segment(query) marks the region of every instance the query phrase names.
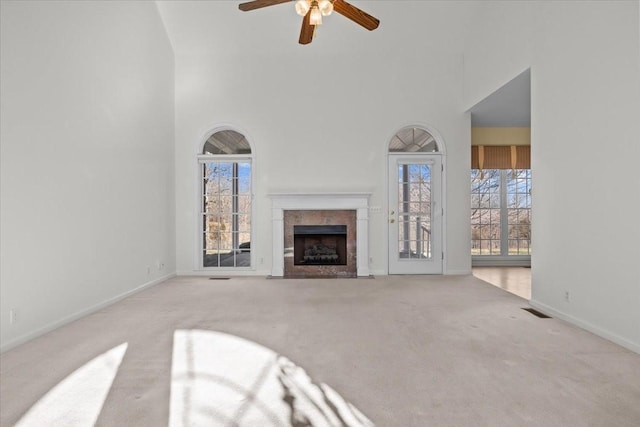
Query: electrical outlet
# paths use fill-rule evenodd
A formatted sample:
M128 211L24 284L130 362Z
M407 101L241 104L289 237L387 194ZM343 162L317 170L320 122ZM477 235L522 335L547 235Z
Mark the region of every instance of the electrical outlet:
M565 301L565 302L569 302L570 300L570 296L569 291L565 291L564 297Z
M149 266L147 266L147 275L150 275L151 273L151 267Z
M17 311L14 309L10 309L9 312L9 324L12 325L17 322L18 318L17 315Z

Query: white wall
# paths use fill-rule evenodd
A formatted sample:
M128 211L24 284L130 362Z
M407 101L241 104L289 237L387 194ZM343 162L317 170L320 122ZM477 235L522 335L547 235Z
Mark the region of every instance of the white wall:
M4 2L1 7L1 265L1 341L3 350L175 272L175 219L173 159L174 117L173 53L154 2ZM14 324L9 323L10 309L18 315Z
M640 64L639 3L635 1L605 2L541 2L482 2L477 5L479 17L497 17L497 19L479 19L470 27L465 65L465 85L468 106L473 105L482 93L486 96L528 66L532 66L532 140L533 206L532 305L579 325L640 353L640 274L637 267L640 256L640 227L637 220L640 201L638 162L640 155Z
M371 213L370 240L371 269L376 274L387 273L387 197L386 190L387 146L394 133L407 124L430 125L444 137L447 153L447 273L470 273L469 224L469 192L470 122L462 103L462 67L461 44L456 40L459 11L433 2L410 2L401 10L394 3L379 1L362 7L373 14L386 17L378 31L367 33L342 17L332 15L331 27L328 21L310 46L298 46L299 19L293 14L296 29L282 35L259 21L259 12L237 16L238 11L223 2L198 2L173 10L171 4L160 4L176 53L176 117L177 261L179 274L192 274L197 271L197 173L195 157L208 131L221 124L232 124L253 142L256 159L256 213L252 246L257 258L256 274L269 275L272 257L271 202L267 194L282 192L372 192L371 205L382 208L382 212ZM193 29L205 24L194 24L205 15L211 26L206 35ZM431 27L438 38L416 35L415 28ZM287 9L264 10L264 17L280 12L287 17ZM205 46L199 46L207 36L212 40ZM217 41L216 52L206 50ZM267 21L279 26L283 19Z

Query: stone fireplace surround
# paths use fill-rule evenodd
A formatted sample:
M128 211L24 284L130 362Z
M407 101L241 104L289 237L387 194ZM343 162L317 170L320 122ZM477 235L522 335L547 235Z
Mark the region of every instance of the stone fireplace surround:
M370 193L280 193L269 195L272 200L273 258L271 275L275 277L285 277L285 247L284 212L290 210L300 211L309 210L354 210L356 214L356 273L358 277L370 276L368 243L369 234L368 226L369 218L369 203Z
M352 209L342 210L284 210L284 277L294 278L317 277L357 277L357 226L356 211ZM322 226L344 226L346 232L343 236L344 243L343 264L316 264L306 265L300 262L296 264L303 255L304 248L296 247L295 227L307 225ZM338 240L335 235L331 236L316 236L309 238L312 243L328 243L338 248ZM298 236L298 243L303 245L308 243L305 238ZM298 253L298 260L294 258Z

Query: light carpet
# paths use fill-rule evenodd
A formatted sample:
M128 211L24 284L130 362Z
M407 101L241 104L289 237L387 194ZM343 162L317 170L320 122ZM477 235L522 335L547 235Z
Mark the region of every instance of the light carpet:
M471 276L391 276L372 279L328 279L286 280L244 277L221 281L200 277L178 277L142 292L0 355L0 425L13 426L45 396L76 371L126 343L126 351L119 364L112 362L104 401L97 417L97 426L168 426L170 417L172 359L176 331L209 331L229 335L260 346L296 364L317 384L326 384L377 426L640 426L640 355L557 319L541 319L522 309L527 301Z

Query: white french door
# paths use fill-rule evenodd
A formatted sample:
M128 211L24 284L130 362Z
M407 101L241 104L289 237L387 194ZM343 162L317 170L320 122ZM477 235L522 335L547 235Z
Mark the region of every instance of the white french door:
M389 154L389 206L387 214L389 232L389 274L443 274L442 226L443 211L442 198L442 161L440 155L397 155Z

